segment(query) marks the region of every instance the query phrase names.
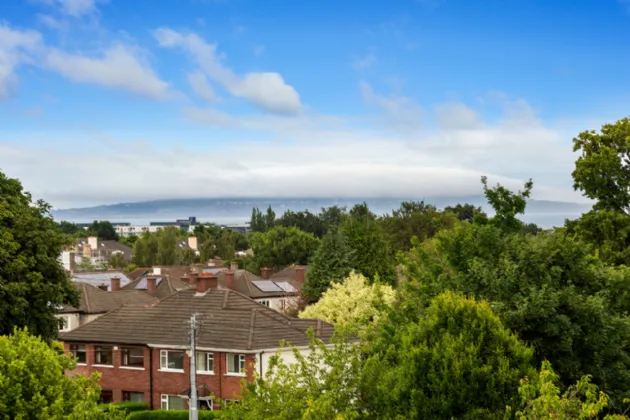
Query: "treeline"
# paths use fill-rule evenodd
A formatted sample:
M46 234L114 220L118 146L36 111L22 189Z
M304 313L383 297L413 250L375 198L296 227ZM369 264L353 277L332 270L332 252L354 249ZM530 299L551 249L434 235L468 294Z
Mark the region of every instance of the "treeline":
M91 225L86 228L80 227L74 223L66 221L62 221L57 224L58 228L65 234L77 239L86 237L95 236L102 240L119 240L119 237L114 226L108 221L99 221L95 220Z

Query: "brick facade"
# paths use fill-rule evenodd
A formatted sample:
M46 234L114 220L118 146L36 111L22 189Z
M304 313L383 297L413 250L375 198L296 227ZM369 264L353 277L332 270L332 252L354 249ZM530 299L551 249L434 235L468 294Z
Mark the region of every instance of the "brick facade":
M150 408L157 409L161 408L161 395L179 395L185 392L189 387L190 359L184 350L183 362L184 372L162 371L160 367L160 350L183 351L179 349L159 349L132 345L128 346L122 345L102 344L112 348L113 363L111 367L99 365L95 366L95 354L94 350L98 343L86 344L86 363L78 365L76 369L66 374L70 375L81 374L88 375L94 372L101 372L100 386L103 390L112 392L113 402L123 402L123 392L143 392L144 400ZM227 375L227 355L230 353L214 352L214 374L197 373L197 386L205 384L216 399L234 399L238 396L243 378L246 377L250 382L253 378L253 372L255 360L255 354L246 354L246 376ZM122 366L122 350L126 348L143 348L144 360L144 368ZM70 346L76 343L64 342L65 352L70 353Z

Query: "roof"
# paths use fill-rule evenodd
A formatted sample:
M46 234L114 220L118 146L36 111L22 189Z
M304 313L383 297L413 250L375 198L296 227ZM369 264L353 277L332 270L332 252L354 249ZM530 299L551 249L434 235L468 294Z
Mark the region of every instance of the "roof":
M100 251L104 250L108 255L116 252L120 252L124 254L125 258L128 259L132 256L133 252L132 248L117 241L113 240L102 240L98 239L98 248L92 251ZM88 244L88 238L81 238L77 240L77 251L82 253L83 246Z
M306 332L308 328L313 328L317 336L328 343L334 332L333 325L319 320L305 320L287 317L232 290L211 289L204 293L198 293L194 290L188 289L177 292L159 303L150 307L136 306L123 306L96 319L72 331L60 334L60 340L71 342L93 342L100 343L172 346L176 347L188 345L187 327L186 323L196 312L199 322L199 334L197 344L199 348L224 349L253 352L258 350L278 348L283 340L295 346L307 346L311 340Z
M287 278L281 278L275 279L271 278L266 281L275 281L279 283L289 283L297 292L286 292L282 289L283 285L279 285L282 287L276 287L276 291L268 291L266 292L257 287L255 282L265 282L262 278L246 270L236 270L234 273L234 289L244 295L254 299L289 296L297 295L301 288L301 284L295 280ZM227 269L224 270L217 273L218 283L222 288L227 288L226 278L225 273Z
M290 266L280 271L275 273L270 276L270 280L284 280L288 279L290 280L297 281L296 266ZM304 276L306 280L308 272L308 266L301 266L304 270Z
M179 290L190 288L189 284L181 281L179 277L174 277L170 275L161 275L157 276L152 276L157 278L156 293L156 297L161 300L171 295ZM146 290L146 280L149 275L144 275L124 286L121 290Z
M102 270L104 271L90 272L76 272L72 274L72 281L77 282L86 283L98 287L99 285L106 284L109 290L111 283L111 279L115 277L119 278L121 287L127 285L131 280L127 277L125 273L119 270Z
M67 306L62 309L60 313L80 312L88 314L92 314L108 312L116 309L123 305L135 304L144 305L152 304L157 302L156 298L143 291L137 290L121 290L113 292L102 290L92 285L84 283L73 283L80 293L79 307L75 308Z
M128 273L126 273L127 277L132 281L137 279L153 271L151 267L139 267Z

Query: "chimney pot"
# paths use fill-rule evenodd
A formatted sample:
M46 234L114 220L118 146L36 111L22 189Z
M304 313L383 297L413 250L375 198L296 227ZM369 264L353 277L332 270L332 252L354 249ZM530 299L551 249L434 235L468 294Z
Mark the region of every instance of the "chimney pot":
M229 270L225 272L226 287L229 289L234 290L235 288L235 273L233 270Z
M212 273L201 273L197 280L197 292L203 293L210 289L217 289L217 276Z
M301 285L303 285L305 281L305 268L301 266L296 266L295 270L296 272L296 281Z
M157 294L157 278L154 276L147 276L146 280L147 286L147 293L155 297Z
M117 277L113 277L112 279L111 277L111 287L110 289L112 292L119 291L121 286L121 279Z
M267 267L263 267L261 270L261 274L260 275L262 279L267 280L270 278L271 268Z

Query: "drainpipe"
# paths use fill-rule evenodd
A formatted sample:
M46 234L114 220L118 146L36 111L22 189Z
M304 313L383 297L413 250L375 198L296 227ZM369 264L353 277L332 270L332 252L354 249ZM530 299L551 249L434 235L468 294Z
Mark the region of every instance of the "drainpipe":
M149 349L149 362L150 366L149 373L149 378L150 384L149 382L150 402L150 409L154 411L154 405L153 384L153 349L147 346Z
M264 351L261 351L259 354L259 360L260 362L259 371L261 378L263 375L263 358Z

